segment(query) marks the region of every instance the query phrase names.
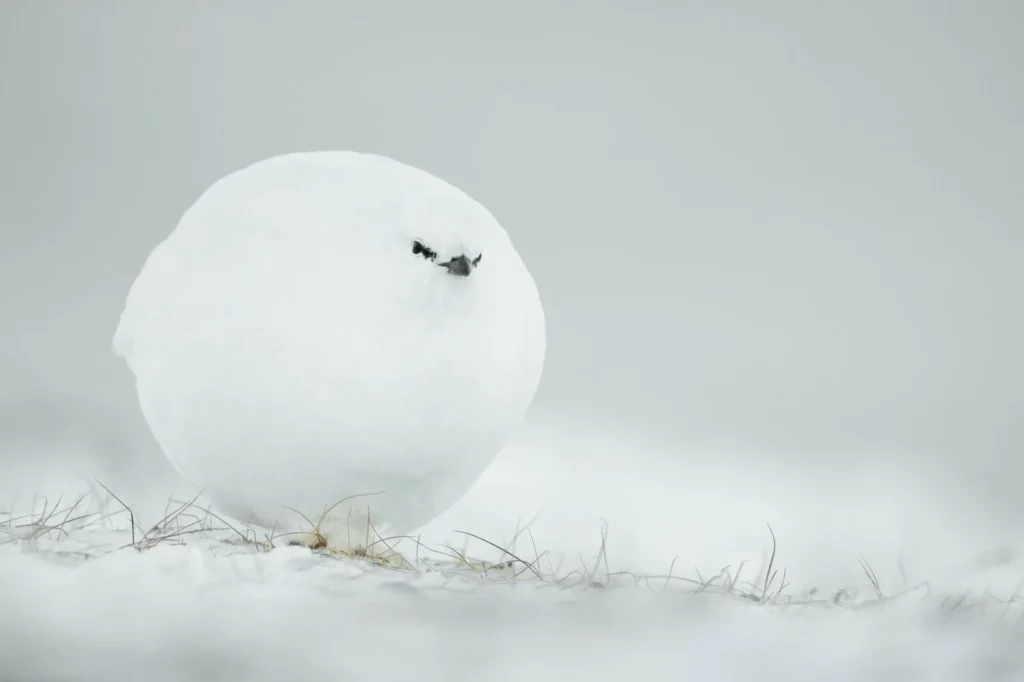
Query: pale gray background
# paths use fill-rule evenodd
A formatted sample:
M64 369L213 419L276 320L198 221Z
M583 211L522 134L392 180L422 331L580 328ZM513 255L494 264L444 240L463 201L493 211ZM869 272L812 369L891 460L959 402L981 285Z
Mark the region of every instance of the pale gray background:
M542 289L549 321L550 357L538 404L663 433L688 453L707 446L740 446L777 454L780 468L817 464L841 472L853 454L895 449L936 469L954 466L986 499L1015 510L1023 467L1024 227L1024 2L431 2L423 3L261 2L4 2L0 4L0 381L8 429L44 433L75 419L110 442L145 434L127 371L108 349L123 298L148 253L201 191L222 175L266 156L293 150L348 148L389 154L457 184L486 204L508 229Z

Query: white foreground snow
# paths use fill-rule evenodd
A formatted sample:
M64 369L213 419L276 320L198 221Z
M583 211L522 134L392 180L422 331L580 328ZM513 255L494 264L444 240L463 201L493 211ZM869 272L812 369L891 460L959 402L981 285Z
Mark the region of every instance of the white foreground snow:
M406 540L399 548L412 567L320 554L301 548L248 542L194 504L167 521L166 500L131 489L119 495L136 511L135 546L123 507L99 489L70 511L80 491L68 480L39 488L40 498L3 498L0 547L0 680L622 680L644 678L702 680L1024 680L1024 611L1014 597L1024 572L1000 528L938 491L907 488L892 471L887 486L802 480L787 471L772 479L763 471L669 459L652 444L561 426L525 432L459 505L422 532L421 548ZM539 578L521 564L493 568L511 557L455 530L466 530L504 546L520 518L527 520L544 510L511 551L538 569ZM778 540L768 604L759 604L771 539L763 523L771 522ZM449 556L455 550L490 561L469 566ZM885 598L880 600L859 561L868 562ZM605 554L599 554L602 516L609 528Z
M439 573L418 577L367 572L354 565L291 547L266 554L215 554L205 549L167 546L139 554L130 551L72 568L8 547L0 551L0 577L9 588L0 592L0 607L7 616L0 648L0 662L9 679L184 680L407 680L632 679L646 677L710 680L996 680L1024 670L1020 620L998 622L992 614L942 615L937 608L889 606L861 610L813 608L791 609L746 605L721 596L653 593L634 588L580 591L537 586L448 582Z

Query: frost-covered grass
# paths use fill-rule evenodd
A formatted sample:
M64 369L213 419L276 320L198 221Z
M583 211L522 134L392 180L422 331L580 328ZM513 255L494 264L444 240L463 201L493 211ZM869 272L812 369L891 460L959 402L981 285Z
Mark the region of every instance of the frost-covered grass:
M491 540L466 530L451 531L462 543L443 542L433 547L418 536L381 537L371 521L366 528L365 550L351 553L335 551L323 545L301 546L289 537L297 533L279 533L274 529L258 529L218 514L199 495L188 500L168 499L163 516L151 525L141 525L128 505L104 484L96 480L97 487L66 505L62 496L51 502L47 497L34 497L24 510L0 510L0 543L49 559L65 560L69 563L102 560L125 551L146 552L162 546L204 551L212 557L264 554L285 548L358 568L366 573L417 580L428 574L439 574L447 580L484 586L507 585L582 591L629 587L655 593L718 595L764 606L782 607L873 608L895 601L915 602L948 613L969 609L981 612L998 610L1000 620L1010 615L1024 616L1024 579L1016 592L1001 597L989 591L978 594L935 594L927 581L887 594L869 563L862 559L859 563L869 590L843 586L827 592L815 587L798 594L790 593L787 569L776 565L777 538L769 525L770 553L767 565L751 576L747 560L705 577L698 569L690 576L675 572L678 557L660 574L610 570L607 526L601 527L600 541L591 557L578 556L578 564L565 567L564 556L556 566L549 551L539 550L529 523L515 528L507 542ZM319 519L308 519L310 535L318 536Z
M0 679L95 680L611 680L639 678L714 680L1024 680L1024 566L989 518L936 485L912 488L894 470L880 476L815 479L766 459L737 469L726 460L636 456L647 444L569 430L536 432L515 443L457 506L411 537L379 538L369 526L370 552L352 556L288 545L293 537L273 529L250 528L220 514L195 492L167 495L180 484L159 480L146 490L106 475L85 476L50 466L36 488L4 478L0 493Z
M1007 680L1024 673L1022 605L1019 594L939 594L925 583L889 594L866 563L862 568L869 589L814 590L793 594L773 551L765 571L738 564L711 576L687 573L676 561L659 575L611 570L607 529L598 534L593 554L561 565L534 541L528 524L503 541L465 531L436 546L415 538L390 538L381 552L351 557L292 545L271 531L243 527L213 512L200 498L168 502L164 516L146 525L106 487L99 486L72 500L35 498L0 514L0 609L8 616L0 646L0 669L14 679L141 679L167 680L394 679L631 679L638 676L692 676L696 679L839 680Z

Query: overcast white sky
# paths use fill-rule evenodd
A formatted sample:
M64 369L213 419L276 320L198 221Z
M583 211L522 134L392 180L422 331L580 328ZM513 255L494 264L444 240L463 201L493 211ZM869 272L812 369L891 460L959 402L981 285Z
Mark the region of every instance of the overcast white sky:
M847 467L849 452L898 452L964 470L963 480L1000 505L1017 499L1024 441L1024 267L1024 4L1017 2L567 2L561 3L97 2L3 2L0 8L0 389L10 410L4 420L31 430L74 415L114 435L143 431L128 372L108 349L123 299L146 256L200 192L220 176L260 158L293 150L347 148L389 154L451 180L487 205L509 231L541 287L549 321L550 358L537 406L649 428L687 447L750 445L786 456L779 466ZM25 401L56 400L52 418Z

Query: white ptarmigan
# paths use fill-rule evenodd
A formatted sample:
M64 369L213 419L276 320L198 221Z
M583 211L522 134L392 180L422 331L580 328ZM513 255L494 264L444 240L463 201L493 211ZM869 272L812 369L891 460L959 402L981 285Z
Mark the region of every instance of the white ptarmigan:
M159 445L179 474L203 490L215 505L235 519L284 532L305 533L304 540L348 551L380 546L377 535L407 533L428 522L455 503L490 464L523 419L538 387L546 349L544 315L535 283L503 228L483 206L453 186L426 172L382 156L351 152L317 152L282 155L259 162L219 179L188 210L170 236L153 251L131 289L113 343L134 373L141 410ZM315 535L305 519L320 526Z

